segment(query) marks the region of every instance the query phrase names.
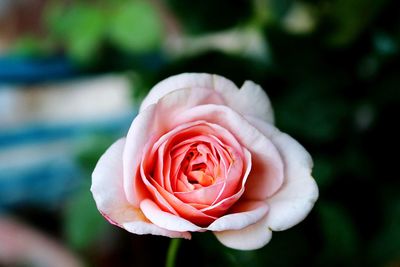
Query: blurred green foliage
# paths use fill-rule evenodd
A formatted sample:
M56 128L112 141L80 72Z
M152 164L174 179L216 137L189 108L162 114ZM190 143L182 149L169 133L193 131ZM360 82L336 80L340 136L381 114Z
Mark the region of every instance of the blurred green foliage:
M345 262L351 266L357 265L359 259L357 253L360 246L357 229L354 224L351 217L344 208L338 205L327 203L320 201L318 208L323 236L325 242L318 260L319 260L321 265L338 266Z
M69 56L78 63L83 64L90 64L98 61L98 57L104 52L104 47L108 45L112 45L119 49L133 53L144 53L153 51L159 47L162 39L162 23L153 6L146 1L142 0L137 0L133 1L100 1L93 3L82 1L71 2L70 5L60 1L54 1L46 8L44 20L49 32L49 37L54 46L61 45Z
M181 1L177 0L153 1L104 0L100 1L54 1L48 7L44 21L49 31L48 39L35 43L31 37L26 39L20 51L31 51L41 47L49 54L62 51L73 60L84 65L83 73L90 72L130 71L136 89L135 96L143 96L155 83L172 74L191 71L217 73L233 80L239 85L248 78L262 85L272 100L278 127L300 141L313 156L315 165L313 173L320 187L320 198L315 208L303 223L285 232L275 232L270 244L258 251L242 252L227 249L220 245L211 234L195 234L192 241L184 241L178 256L178 266L225 266L400 266L400 201L398 171L398 156L391 153L398 150L400 131L396 128L400 103L400 10L396 0L287 0L217 1L205 0ZM202 43L201 51L171 58L167 39L174 35L166 28L170 24L175 24L178 35L190 43L198 37L221 34L245 27L259 33L261 38L257 40L267 46L269 50L260 50L268 60L258 60L239 49L230 54L213 43ZM116 227L102 228L104 221L97 213L87 192L77 196L67 211L65 224L68 242L73 248L85 251L96 246L94 241L98 236L117 231ZM98 258L109 257L124 265L122 258L157 267L167 251L168 239L160 237L140 237L123 232L119 237L112 253L88 260L103 266ZM105 147L98 145L103 149L93 150L82 158L82 164L90 171ZM240 36L232 42L243 42ZM177 47L178 53L186 47Z
M132 52L146 52L151 51L158 47L161 42L162 34L162 23L153 7L144 1L134 1L130 2L122 3L116 8L115 17L110 22L110 39L115 45Z
M91 184L86 183L82 190L72 197L65 210L64 233L65 231L66 240L69 246L76 250L83 250L88 247L95 245L95 241L99 241L99 238L109 225L108 224L97 210L91 194L89 190Z

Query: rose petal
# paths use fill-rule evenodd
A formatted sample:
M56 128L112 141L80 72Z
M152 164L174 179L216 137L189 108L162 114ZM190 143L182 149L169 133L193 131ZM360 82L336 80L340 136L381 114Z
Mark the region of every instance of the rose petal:
M225 213L227 209L237 201L244 192L244 184L247 178L251 163L250 153L242 148L235 138L230 132L220 126L200 120L192 122L184 123L173 129L158 139L150 149L144 152L141 167L141 173L143 182L147 187L148 191L153 195L155 203L159 205L162 210L167 211L180 216L193 222L198 225L207 225L215 220L215 217ZM192 185L188 183L186 177L179 168L182 159L185 155L182 153L187 145L201 142L208 143L215 150L219 150L223 145L225 152L229 158L225 161L234 161L230 165L227 180L205 187L194 189ZM160 176L162 172L157 167L164 162L159 163L151 175L151 169L155 161L162 159L163 155L169 151L173 151L180 154L177 159L173 152L172 169L173 173L171 178L172 188L174 192L163 187L161 181L165 184L167 184ZM203 212L195 209L193 205L188 205L185 203L208 205ZM246 154L244 163L241 156L244 152ZM189 176L199 174L195 172L189 172ZM244 173L243 167L246 167L246 173ZM242 180L242 187L238 186ZM228 148L224 143L231 145ZM164 104L163 99L159 104ZM208 150L207 145L203 149Z
M214 232L215 235L220 242L226 246L234 249L243 250L253 250L258 249L264 246L271 240L272 236L272 231L267 227L266 220L266 216L256 223L239 230L230 230L219 232Z
M313 163L311 158L307 151L295 140L288 135L281 132L273 126L258 119L249 117L248 120L267 136L271 139L281 154L285 167L285 182L280 190L268 200L270 210L267 219L268 226L275 231L285 230L295 225L304 219L310 211L318 197L318 188L316 183L311 175L311 171Z
M206 88L195 87L193 88L186 88L175 90L166 95L172 95L168 101L157 101L157 115L159 115L159 122L163 124L169 124L170 127L173 120L166 120L166 117L170 119L174 117L184 111L192 107L205 104L211 103L221 105L225 104L220 95L214 90ZM176 91L185 91L188 90L195 92L196 93L189 93L175 94ZM180 125L176 125L168 128L171 129ZM164 113L167 109L169 113Z
M187 220L180 217L167 212L162 211L153 201L149 199L145 199L140 203L140 207L144 214L151 222L160 227L172 231L182 232L191 231L201 231L202 228L192 223Z
M131 125L126 138L126 142L123 154L123 181L125 193L128 200L131 203L136 207L138 207L141 200L149 196L144 187L141 181L139 172L138 172L142 154L146 144L152 141L150 139L157 138L156 134L160 127L157 123L156 118L156 106L153 105L136 116Z
M271 142L245 119L233 110L225 106L209 104L204 106L211 94L210 90L182 89L184 90L176 90L166 95L157 102L156 108L158 116L157 120L153 119L151 123L156 124L164 129L161 133L167 132L172 129L186 123L192 123L196 121L204 120L221 126L230 132L235 134L236 138L244 147L249 147L253 156L253 169L249 176L248 183L245 194L246 198L254 200L262 200L270 196L276 192L282 184L283 178L283 165L281 161L279 153ZM139 200L149 196L144 196L142 192L136 192L129 194L129 182L126 182L125 190L127 191L128 199L131 194L134 201L134 195L138 195ZM129 148L131 158L134 158L133 151L137 154L137 149ZM138 115L153 109L151 105ZM143 188L141 184L136 184L134 188ZM136 165L131 166L127 172L131 172ZM131 179L132 175L125 178L125 182ZM128 133L128 139L138 140L134 138L130 138ZM130 132L136 132L131 128ZM220 84L222 80L217 79ZM147 119L151 119L149 115Z
M221 182L207 187L203 187L198 189L184 192L175 192L174 195L179 199L185 203L193 203L207 205L207 207L210 206L217 197L221 190L224 185L223 182Z
M234 213L222 217L217 220L208 227L204 228L198 226L183 218L161 210L152 200L146 199L141 202L140 207L144 214L151 222L160 227L172 231L189 231L193 232L210 230L213 231L222 231L228 229L239 229L253 224L261 219L268 211L268 207L263 201L251 201L238 204L233 210Z
M182 73L184 74L175 75L163 80L154 86L142 102L140 108L140 112L145 109L152 104L157 103L159 99L172 92L176 90L187 88L202 88L213 89L212 77L213 75L202 73Z
M270 123L274 123L274 116L271 104L269 99L267 95L263 89L258 85L251 81L246 81L238 91L235 85L235 87L232 86L232 82L222 77L218 76L214 79L214 88L221 94L227 105L239 113L243 115L248 115L256 117L269 122Z
M180 238L191 239L191 234L188 232L179 232L167 230L157 226L149 221L145 220L147 221L133 221L122 224L123 228L132 233L141 235L146 234L148 234L164 236L172 238Z
M266 214L268 210L268 206L265 202L261 201L244 201L237 204L231 209L230 214L223 216L219 218L206 228L207 230L214 231L234 230L241 229L257 222Z
M279 189L283 181L283 164L279 153L275 146L268 138L252 125L243 117L226 106L216 105L211 104L209 105L203 105L194 107L182 113L175 117L175 123L180 124L190 121L195 121L200 119L217 124L223 127L236 136L236 138L244 147L248 148L252 155L253 166L249 176L244 197L253 200L263 200L272 195ZM189 89L184 91L177 91L166 96L159 102L168 101L170 97L174 97L173 94L189 93Z
M203 73L183 73L166 79L154 86L142 103L140 108L140 112L149 106L149 105L157 103L157 101L166 95L176 90L187 88L202 88L213 89L219 93L223 100L224 104L230 107L243 115L251 115L265 120L273 124L273 113L270 101L267 95L260 86L250 81L246 81L240 89L231 81L221 76ZM206 104L220 104L219 101L210 101Z
M126 229L130 232L138 234L151 234L172 237L181 237L190 239L190 233L186 232L174 232L163 229L153 224L145 218L140 210L132 206L126 199L123 187L123 178L122 155L125 144L125 138L122 138L113 144L102 156L99 160L92 174L92 184L91 189L94 199L99 210L107 220L116 225Z
M210 215L212 215L213 209L217 211L226 206L237 201L242 196L244 191L245 191L245 186L250 172L252 168L251 154L250 153L247 149L244 150L245 156L244 160L245 158L246 167L242 180L242 184L239 191L236 193L216 203L215 203L210 207L202 209L205 213L207 213L211 212Z
M172 206L175 212L169 212L186 219L199 226L208 225L212 222L215 221L216 217L212 215L208 215L208 214L196 209L191 205L182 201L178 198L161 187L153 180L153 182L149 190L152 190L154 195L160 194L163 198L163 200L168 202L168 204ZM156 197L155 202L159 205L160 209L162 207L159 199ZM225 207L224 211L225 211L234 203L230 203L229 207ZM200 204L202 203L197 203Z

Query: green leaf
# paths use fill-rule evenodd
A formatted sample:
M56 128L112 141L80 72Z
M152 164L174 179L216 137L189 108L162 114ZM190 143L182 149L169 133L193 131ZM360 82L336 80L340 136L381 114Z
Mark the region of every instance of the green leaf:
M75 249L81 250L87 248L97 240L107 228L108 224L98 211L88 186L87 186L75 195L67 207L65 213L65 217L64 230L68 244Z
M102 11L93 7L85 7L83 6L75 10L75 21L73 27L69 33L67 43L68 51L72 58L80 62L86 62L92 60L96 55L99 51L105 32L106 20L104 19L104 15Z
M393 188L385 188L381 194L383 199L385 200L383 212L383 225L379 228L379 232L371 243L369 256L370 255L371 262L372 262L377 266L398 266L394 264L395 262L400 262L400 233L399 229L400 221L400 198L398 195L397 187ZM392 265L389 263L394 263Z
M346 0L333 1L330 7L329 15L332 20L334 27L329 37L329 40L331 44L340 46L349 44L353 41L370 25L388 1L384 0L377 1L375 0L354 0L350 1Z
M334 95L329 98L322 95L321 91L315 90L320 86L317 84L310 84L307 82L295 86L292 91L288 91L287 95L275 104L276 116L278 125L289 132L301 135L304 139L308 139L314 142L326 142L334 139L342 128L342 120L346 117L347 107L343 100Z
M289 10L291 6L294 1L292 0L261 0L266 3L266 8L269 12L271 17L276 21L278 21L282 19Z
M332 184L334 179L334 172L335 170L334 165L331 158L325 158L321 156L315 155L314 158L314 162L313 175L317 182L319 187L324 188L326 188Z
M210 266L214 267L219 266L225 267L226 266L238 267L247 266L255 267L272 266L298 266L298 262L310 262L309 256L311 252L305 229L300 226L289 230L281 232L275 232L271 241L264 247L256 250L244 251L232 249L226 247L218 241L212 233L200 233L193 235L193 242L198 244L198 250L202 251L203 255L202 259L199 259L198 266ZM183 251L184 249L190 250L186 246L182 246Z
M358 251L359 245L359 238L354 224L350 215L340 206L332 203L320 202L317 206L320 219L320 223L324 239L324 245L320 260L323 262L329 262L334 265L329 266L338 266L334 264L349 263L352 259L356 259L355 255Z
M71 16L66 15L68 14L68 13L64 6L61 3L57 1L51 1L46 7L44 11L44 22L46 27L49 32L49 33L53 38L63 36L63 35L68 29L68 25L72 22L71 20Z
M46 12L46 20L50 32L54 38L62 41L70 57L79 63L87 63L92 60L96 59L96 55L99 51L103 41L106 32L107 18L100 7L93 5L78 3L66 8L61 5L54 5L49 7Z
M163 26L161 21L156 11L152 5L144 1L136 0L138 1L128 1L117 6L115 13L110 22L110 26L109 37L114 44L122 49L130 52L139 53L152 51L160 46L162 38Z
M44 50L43 43L37 38L33 36L24 36L17 40L12 49L12 54L20 55L25 56L40 56L44 54Z
M76 148L77 152L76 159L79 165L85 170L89 173L93 171L100 157L112 144L119 136L105 134L99 135L101 134L91 134L82 139L82 141L78 144Z

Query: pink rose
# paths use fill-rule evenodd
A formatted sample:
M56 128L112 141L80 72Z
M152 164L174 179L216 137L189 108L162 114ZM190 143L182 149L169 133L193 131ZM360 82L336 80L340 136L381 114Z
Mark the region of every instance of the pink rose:
M127 136L114 143L100 159L93 173L91 190L99 210L110 222L136 234L151 234L172 237L191 238L191 232L213 231L218 240L228 247L245 250L260 248L269 242L273 231L285 230L302 221L312 208L318 196L318 188L311 175L312 159L305 149L291 137L279 131L273 124L273 114L269 99L261 87L247 80L239 90L231 81L216 75L190 73L173 76L157 84L143 101L139 113L132 123Z

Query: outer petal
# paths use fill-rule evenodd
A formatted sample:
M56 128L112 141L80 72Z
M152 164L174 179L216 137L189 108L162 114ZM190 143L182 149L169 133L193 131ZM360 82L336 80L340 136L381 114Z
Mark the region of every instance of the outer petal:
M222 217L213 222L206 230L215 231L232 230L241 229L245 227L255 223L261 219L266 214L268 210L268 206L265 202L261 201L246 201L239 203L232 208L229 214Z
M188 231L194 232L195 231L200 231L203 229L195 225L187 220L167 212L161 210L153 201L149 199L145 199L140 203L140 207L143 212L148 219L153 223L163 228L173 231L185 232Z
M140 111L146 109L149 105L154 104L161 98L170 93L176 90L187 88L203 88L212 89L219 93L225 104L243 115L251 115L267 121L273 124L273 113L270 101L267 95L260 86L250 81L246 81L240 90L237 87L233 82L221 76L203 73L186 73L172 76L155 85L141 104ZM215 102L210 102L207 104L218 104Z
M273 126L258 119L254 118L248 118L251 123L267 136L268 136L278 149L284 162L285 170L285 180L281 189L267 201L270 207L270 210L267 217L267 223L270 228L275 231L285 230L295 225L304 219L310 211L318 197L318 187L311 175L311 171L313 163L311 158L307 151L295 140L288 135L281 132Z
M263 89L258 85L251 81L245 81L240 90L229 80L221 76L213 75L214 78L213 83L213 87L222 97L225 101L226 105L230 107L240 114L245 115L253 116L266 121L273 123L274 121L274 117L272 107L269 99L267 95Z
M148 107L149 105L157 103L159 99L172 92L176 90L187 88L202 88L213 89L212 75L203 73L185 73L173 76L172 76L163 80L154 86L142 102L140 108L140 112Z
M126 142L123 154L123 183L126 196L128 201L138 208L140 201L148 197L149 195L143 183L142 183L138 173L143 152L145 149L146 145L156 140L162 131L163 125L157 112L156 106L152 105L147 109L136 116L131 125L126 138Z
M104 216L108 220L112 223L126 229L130 232L138 234L148 234L161 235L171 237L177 237L190 238L190 233L169 231L161 228L153 224L143 216L142 212L137 208L133 207L127 200L123 188L122 154L125 144L125 138L122 138L113 144L103 155L99 160L92 174L92 184L91 189L94 199L99 210Z
M141 201L140 207L146 217L155 224L163 228L173 231L184 231L199 232L208 230L212 231L234 230L243 228L253 224L260 220L268 212L268 207L265 202L259 201L248 201L239 204L232 209L232 213L219 218L208 227L202 228L181 217L175 215L161 210L156 203L149 199Z
M230 230L219 232L214 232L215 235L220 242L226 246L234 249L245 250L251 250L258 249L266 245L270 240L272 236L272 232L266 225L266 218L268 215L256 223L242 229L238 230Z

